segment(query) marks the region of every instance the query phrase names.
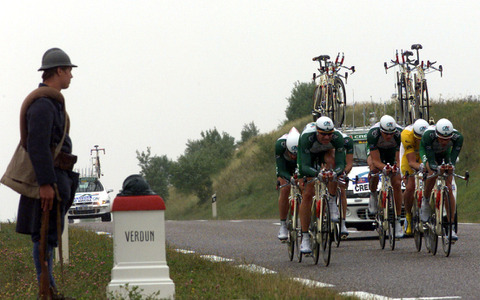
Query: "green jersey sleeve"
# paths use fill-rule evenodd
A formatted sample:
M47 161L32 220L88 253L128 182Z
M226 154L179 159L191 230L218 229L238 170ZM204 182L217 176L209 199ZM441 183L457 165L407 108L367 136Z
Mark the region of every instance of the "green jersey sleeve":
M277 177L282 177L286 179L290 178L292 174L290 174L289 170L288 172L287 161L284 156L286 149L287 151L286 144L286 135L285 135L280 138L277 141L275 145L275 149L276 169L276 173Z
M345 167L346 163L345 143L344 139L342 135L339 131L335 130L331 142L335 149L335 168L334 172L338 174L342 173Z
M301 135L299 139L298 149L297 156L297 164L299 172L302 176L313 177L317 176L318 170L313 167L313 158L310 149L313 143L313 138L309 138L313 135L315 135L315 131L308 132L304 131Z
M463 136L460 132L456 131L454 131L452 138L453 145L452 146L450 156L450 161L454 166L463 145Z

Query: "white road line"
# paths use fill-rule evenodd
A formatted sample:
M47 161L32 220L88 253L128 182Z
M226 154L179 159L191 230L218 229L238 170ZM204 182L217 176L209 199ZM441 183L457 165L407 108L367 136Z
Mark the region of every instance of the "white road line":
M247 264L249 265L238 265L237 267L253 272L264 274L277 274L277 272L260 266L252 264Z
M174 251L185 254L192 254L196 252L192 250L178 249L174 249Z
M232 262L235 260L233 259L225 258L214 255L200 255L201 258L208 260L212 262Z
M393 298L374 294L366 292L358 291L351 291L349 292L342 292L338 294L346 296L352 296L356 297L360 299L377 300L437 300L456 299L461 299L461 297L457 296L432 297L427 297L405 298Z
M325 288L325 287L329 288L334 287L334 285L326 283L318 282L320 281L315 281L307 279L300 278L296 277L297 278L292 278L292 280L299 282L309 287Z

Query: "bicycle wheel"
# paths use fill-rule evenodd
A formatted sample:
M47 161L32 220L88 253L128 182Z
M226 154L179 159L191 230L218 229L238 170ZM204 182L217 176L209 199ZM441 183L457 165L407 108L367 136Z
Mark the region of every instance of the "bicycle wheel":
M420 227L421 226L422 226L420 222L420 212L419 208L418 199L422 200L421 199L421 196L416 192L415 194L414 201L412 209L412 227L414 231L414 239L417 252L421 251L422 243L422 233Z
M429 102L429 96L428 91L427 82L424 78L422 85L421 98L421 109L422 107L421 118L422 118L428 122L430 117L429 112L430 105Z
M313 101L314 103L312 113L314 122L321 116L325 114L326 107L325 109L324 93L322 91L322 87L318 84L315 88L314 92Z
M326 114L334 123L335 125L335 109L334 100L333 89L333 85L329 84L326 88L326 93L325 97L326 103L325 108L326 106Z
M296 233L295 246L297 250L297 257L299 264L302 260L302 254L300 251L300 247L302 235L301 227L300 222L299 212L301 200L301 196L297 196L296 199L296 210L295 217L296 223L295 221L296 227Z
M334 107L334 120L333 118L335 127L340 127L343 123L345 116L346 102L346 98L345 87L343 82L340 78L336 77L334 81L333 97Z
M404 114L403 116L404 126L411 124L410 117L410 100L411 94L408 86L409 82L408 81L406 77L405 79L405 74L402 74L401 78L402 82L403 96L402 94L403 100L402 102L403 106L403 110Z
M339 247L342 238L341 231L341 227L344 222L343 209L341 195L340 189L337 189L337 205L339 212L339 222L335 222L334 225L334 241L336 245L336 247Z
M405 115L404 108L404 101L405 93L403 89L402 78L403 76L399 75L402 73L398 72L397 73L397 98L399 103L400 111L400 123L404 125L405 123L405 118L404 120Z
M434 203L433 212L431 216L429 221L430 223L428 227L429 229L430 247L430 251L432 255L436 255L438 243L438 235L436 231L436 228L439 221L437 220L435 210L436 210L435 203L435 197L436 191L432 191L431 195L431 199L430 203Z
M376 222L377 224L376 229L379 236L379 240L381 249L383 250L385 246L386 238L386 232L384 228L384 220L385 210L383 207L379 207L376 214ZM380 192L379 194L379 198L380 196L383 192Z
M414 75L414 100L413 105L412 116L411 125L416 119L421 118L420 110L421 112L421 84L417 82L417 77L415 73Z
M325 266L328 266L330 262L331 252L331 246L333 237L333 233L331 225L330 211L326 195L322 200L322 204L324 208L319 219L321 231L321 238L320 242L322 251L322 254Z
M319 256L319 243L318 239L319 233L318 227L319 228L318 224L319 220L318 215L318 210L320 209L318 206L319 202L315 199L312 203L312 209L310 225L309 229L311 246L312 253L312 257L314 261L315 264L318 264Z
M289 198L289 209L287 215L286 223L288 232L288 236L287 243L288 253L290 261L292 261L293 260L296 241L296 237L297 233L296 231L295 208L295 199L294 199Z
M393 192L391 188L389 188L387 194L388 217L388 226L389 242L391 250L393 251L395 247L395 232L396 228L395 224L396 220L395 207L395 203L393 197Z
M449 221L448 217L450 208L449 195L446 189L441 193L443 193L443 200L441 204L441 216L442 221L441 232L442 246L445 256L448 257L450 253L451 249L452 239L452 230L453 224Z

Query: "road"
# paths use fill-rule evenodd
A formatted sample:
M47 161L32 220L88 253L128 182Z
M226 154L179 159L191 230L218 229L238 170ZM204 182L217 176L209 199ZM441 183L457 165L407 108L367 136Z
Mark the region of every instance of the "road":
M178 249L193 250L200 254L215 255L232 259L239 264L250 263L295 277L299 277L333 285L335 290L342 292L365 292L375 295L392 298L465 299L480 299L480 224L459 224L459 240L453 247L449 257L445 257L440 245L436 256L427 253L423 245L421 253L416 251L413 238L398 240L394 251L387 250L388 240L385 250L381 250L374 231L361 232L351 231L349 238L341 243L340 248L332 248L331 264L326 268L320 259L319 264L314 266L312 257L304 257L302 263L288 260L286 244L281 244L276 238L279 226L276 220L199 221L166 221L166 242ZM93 226L98 230L111 231L110 223L84 223Z

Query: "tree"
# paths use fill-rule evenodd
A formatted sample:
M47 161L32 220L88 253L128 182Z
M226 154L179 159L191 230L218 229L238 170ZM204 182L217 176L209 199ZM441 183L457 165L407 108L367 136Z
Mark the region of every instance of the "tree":
M314 90L316 85L314 81L307 83L301 83L298 81L294 83L294 87L289 98L287 98L288 102L288 106L286 110L286 115L288 122L305 116L311 114L313 106L313 98Z
M241 141L237 144L242 144L244 143L251 138L258 135L259 131L259 130L256 126L253 121L248 124L244 124L243 128L241 132Z
M165 155L159 157L155 155L152 158L150 147L147 147L147 152L142 151L141 153L137 150L136 152L139 163L137 164L141 167L140 175L142 175L149 184L152 190L159 195L165 200L167 200L169 194L168 191L168 187L170 183L171 171L172 166L173 162Z
M216 128L201 133L201 139L197 140L188 140L186 149L183 155L179 157L177 163L172 165L171 174L171 182L179 191L189 193L194 192L202 203L206 202L210 197L212 193L212 181L210 176L224 168L233 155L235 148L234 138L224 132L221 135Z

